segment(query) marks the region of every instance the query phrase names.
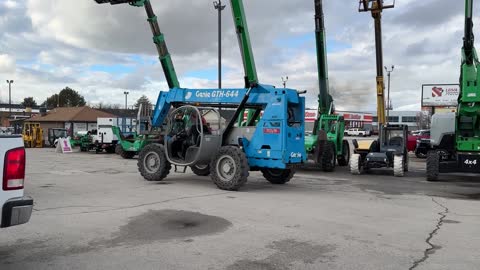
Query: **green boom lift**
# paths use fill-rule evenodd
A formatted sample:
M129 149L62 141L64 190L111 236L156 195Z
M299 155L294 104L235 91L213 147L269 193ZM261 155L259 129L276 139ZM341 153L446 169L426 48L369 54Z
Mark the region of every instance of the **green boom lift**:
M440 173L457 172L480 173L480 87L479 83L480 79L480 64L474 44L473 21L473 0L465 0L465 29L463 42L460 81L460 92L456 114L437 114L432 117L431 140L431 150L427 155L427 163L426 168L428 181L437 181Z
M121 4L125 4L127 3L135 7L144 7L145 9L150 27L153 34L153 42L155 43L158 53L160 62L162 66L169 89L175 88L179 88L180 86L170 53L169 52L165 40L164 34L162 33L158 23L157 18L153 10L150 0L139 0L135 1L127 0L95 0L98 4L109 3L112 5ZM119 145L122 145L116 151L124 158L132 158L148 144L154 142L159 142L161 139L157 133L152 131L145 134L137 134L131 138L125 138L121 132L119 127L112 127L114 133L119 140Z
M345 122L343 117L334 114L334 110L333 99L329 92L328 67L327 60L326 39L323 6L322 0L314 0L315 6L315 26L318 72L319 84L318 107L318 115L315 121L313 133L305 136L305 145L307 153L312 156L316 163L320 165L324 171L330 172L334 170L337 161L339 166L344 166L348 165L350 157L350 149L348 141L344 139Z

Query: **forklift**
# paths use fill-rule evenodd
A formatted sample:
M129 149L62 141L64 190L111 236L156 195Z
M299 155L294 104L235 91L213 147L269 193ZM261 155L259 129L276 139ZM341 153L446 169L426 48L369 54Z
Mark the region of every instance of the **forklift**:
M480 74L479 70L480 64L474 44L473 21L473 0L465 0L465 19L460 78L460 90L459 101L456 113L440 114L436 114L432 117L430 147L427 156L426 168L428 181L438 181L440 174L452 172L480 173L480 87L478 83L480 79Z
M407 147L408 129L408 125L393 125L388 123L385 114L385 90L383 70L383 59L382 36L381 26L382 10L394 7L395 1L393 0L393 4L385 4L383 0L359 0L359 12L366 12L370 11L375 23L376 57L377 78L376 76L377 96L377 111L379 130L379 136L377 140L373 141L361 141L353 140L354 152L350 161L350 172L355 175L365 173L369 173L371 169L382 168L393 168L393 174L397 177L403 177L408 168L409 159Z
M339 166L348 166L350 158L350 147L348 141L344 140L345 126L344 116L334 115L334 109L333 99L329 92L328 67L327 60L326 39L323 6L323 0L314 0L315 8L315 28L318 72L319 84L318 107L318 116L314 123L313 133L305 136L305 148L310 157L321 167L323 171L328 172L334 171L337 161Z
M301 96L304 92L286 88L280 89L270 85L260 84L257 77L245 13L242 0L231 0L231 6L245 72L245 87L229 89L192 89L180 88L170 55L149 0L128 1L124 0L94 0L98 3L125 4L145 8L154 35L154 42L157 46L164 73L170 88L168 92L160 92L153 115L152 127L160 128L163 124L167 124L166 131L162 133L161 141L147 144L139 153L137 168L146 181L163 181L174 167L176 172L185 172L187 167L198 166L209 168L207 172L216 186L224 190L237 190L246 184L250 171L261 171L265 179L273 184L284 184L290 181L299 166L303 166L306 160L306 155L304 143L305 97ZM228 108L235 112L224 127L220 124L222 120L218 109ZM238 121L246 109L250 115L245 126L239 125Z
M24 125L22 133L24 144L26 148L43 148L44 144L43 133L43 131L39 123L25 122Z
M67 130L63 128L49 128L48 131L48 138L49 146L52 147L56 147L57 143L59 138L67 138Z

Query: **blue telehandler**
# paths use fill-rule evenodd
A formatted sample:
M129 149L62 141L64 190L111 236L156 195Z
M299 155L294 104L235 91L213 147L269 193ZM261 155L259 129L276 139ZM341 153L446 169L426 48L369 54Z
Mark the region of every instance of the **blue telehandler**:
M166 126L159 142L147 144L139 153L138 170L147 181L160 181L165 179L173 166L177 172L189 167L206 170L204 176L209 174L218 188L225 190L237 190L246 183L250 171L261 171L266 180L274 184L284 184L292 178L297 167L303 165L307 158L304 146L304 127L305 99L298 90L279 88L269 85L265 85L258 82L245 13L242 0L231 0L231 5L245 71L245 87L229 89L189 89L181 88L178 83L169 83L169 92L160 92L152 118L152 127ZM160 41L158 35L153 39L159 49L160 58L167 82L177 82L170 76L176 77L170 55L161 53L168 52L163 35ZM120 0L94 0L98 3L122 4L127 3L133 6L145 7L153 32L160 32L149 0L130 1ZM232 111L233 116L226 120L219 114L219 109ZM246 123L239 124L238 119L242 118L245 111L249 114Z

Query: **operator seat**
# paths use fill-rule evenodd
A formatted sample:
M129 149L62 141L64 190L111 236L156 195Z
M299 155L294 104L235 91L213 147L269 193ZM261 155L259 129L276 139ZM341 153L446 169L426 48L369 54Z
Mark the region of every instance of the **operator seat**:
M390 146L402 146L403 142L403 139L404 138L396 136L398 137L394 137L390 138L389 143Z

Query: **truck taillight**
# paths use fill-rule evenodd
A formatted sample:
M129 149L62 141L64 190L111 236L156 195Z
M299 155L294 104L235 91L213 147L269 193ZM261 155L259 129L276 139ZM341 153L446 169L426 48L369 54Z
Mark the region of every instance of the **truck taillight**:
M25 153L25 148L17 148L8 151L5 156L4 168L3 183L3 190L14 190L23 189L24 185L25 171L25 160L26 162Z

